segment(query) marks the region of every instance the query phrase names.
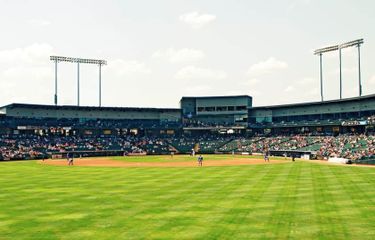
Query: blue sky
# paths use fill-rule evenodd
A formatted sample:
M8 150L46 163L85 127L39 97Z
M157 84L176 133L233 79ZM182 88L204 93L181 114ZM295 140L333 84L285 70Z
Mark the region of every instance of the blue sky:
M375 1L297 0L262 1L238 0L199 0L76 1L0 0L0 27L1 31L0 58L0 106L14 102L53 104L54 80L53 64L48 60L51 55L106 59L109 63L103 70L103 106L176 107L181 96L193 96L247 94L253 96L255 106L320 100L318 57L313 55L313 49L361 38L365 40L362 50L362 70L364 95L375 93L375 17L373 13ZM358 95L357 53L355 48L343 50L343 97L350 97ZM59 104L76 104L76 65L59 63ZM81 105L97 106L98 100L97 66L85 65L81 67ZM338 53L331 53L324 56L325 99L334 99L339 97Z

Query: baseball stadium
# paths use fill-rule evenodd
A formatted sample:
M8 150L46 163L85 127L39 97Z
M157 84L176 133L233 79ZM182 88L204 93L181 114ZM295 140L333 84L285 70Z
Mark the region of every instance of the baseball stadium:
M317 49L313 54L319 58L319 100L281 104L280 96L267 96L276 104L256 105L257 94L230 94L230 82L226 84L229 94L180 94L169 107L134 107L133 103L116 106L102 105L102 67L108 67L108 71L103 72L106 81L114 61L60 56L51 51L46 61L52 63L48 78L54 82L49 104L37 103L17 94L17 86L11 88L5 84L0 86L0 97L11 90L12 99L0 108L0 240L21 239L229 239L375 239L375 93L363 91L361 53L364 39L359 39ZM98 106L87 106L80 101L80 68L88 64L99 67ZM323 75L323 58L333 52L339 55L339 97L326 99L329 74ZM77 104L65 104L61 97L64 93L59 87L64 84L62 63L77 66ZM353 48L351 57L355 60L356 96L343 97L343 77L347 71L342 65L342 52ZM182 16L179 21L192 25L191 31L200 31L204 26L189 20L199 13L194 13L187 18ZM10 61L14 55L0 50L0 63ZM2 74L0 65L0 81L22 68ZM35 83L35 95L48 90ZM203 14L199 20L215 21L216 17ZM130 69L135 71L144 65L133 62ZM160 83L160 89L153 89L161 95L168 93ZM43 71L42 67L33 62L33 71ZM139 91L148 102L159 102ZM36 22L41 27L48 27L48 22ZM204 77L210 78L213 74L202 71ZM155 80L144 71L150 82ZM27 75L31 70L23 69ZM225 76L219 74L218 81ZM293 5L288 11L298 7Z
M150 108L87 107L51 105L11 104L2 107L0 120L1 177L2 181L0 235L4 239L114 239L269 239L374 239L375 191L374 187L375 139L374 133L375 94L345 99L274 106L253 107L251 96L181 97L179 109ZM203 158L201 168L197 162L197 156Z

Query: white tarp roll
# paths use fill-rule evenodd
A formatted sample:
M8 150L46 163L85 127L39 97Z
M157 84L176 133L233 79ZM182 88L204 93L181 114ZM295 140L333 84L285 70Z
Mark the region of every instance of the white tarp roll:
M328 162L335 163L345 164L348 163L349 159L343 158L331 157L333 158L329 158L328 161Z

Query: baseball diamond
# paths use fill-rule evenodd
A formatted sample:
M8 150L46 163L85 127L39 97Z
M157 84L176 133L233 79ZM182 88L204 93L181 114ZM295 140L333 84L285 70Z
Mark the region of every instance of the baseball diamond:
M279 239L284 240L375 240L375 1L367 0L356 1L288 0L268 1L168 0L60 1L42 0L26 1L0 1L0 240L82 240L86 239L205 240Z
M197 168L195 158L188 155L176 155L171 160L169 156L110 157L95 159L77 159L77 165L69 166L61 160L10 162L3 163L0 169L0 177L2 184L0 212L0 234L3 239L43 239L85 239L90 238L111 239L115 238L134 239L262 239L266 238L285 239L374 239L375 233L371 230L375 228L374 203L375 192L374 181L375 168L332 164L322 161L299 160L292 162L290 158L271 158L270 163L264 163L263 159L238 155L205 155L205 167ZM100 164L89 166L79 162L94 161ZM222 161L222 165L208 165L211 161L215 163Z

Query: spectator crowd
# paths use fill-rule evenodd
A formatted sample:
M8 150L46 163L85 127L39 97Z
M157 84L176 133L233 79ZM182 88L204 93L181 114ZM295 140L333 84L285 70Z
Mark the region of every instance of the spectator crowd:
M258 136L253 138L222 136L204 135L197 137L151 137L132 135L117 136L113 135L105 136L50 136L28 135L0 135L0 160L23 159L38 159L50 157L54 154L65 153L74 151L78 153L93 152L120 152L123 154L131 153L154 154L170 154L171 152L182 153L190 153L194 148L194 151L204 153L214 153L218 152L229 153L239 152L260 153L267 151L312 151L322 158L339 157L355 160L360 160L364 158L375 158L375 135L362 135L314 136L302 135L267 137L262 137Z

